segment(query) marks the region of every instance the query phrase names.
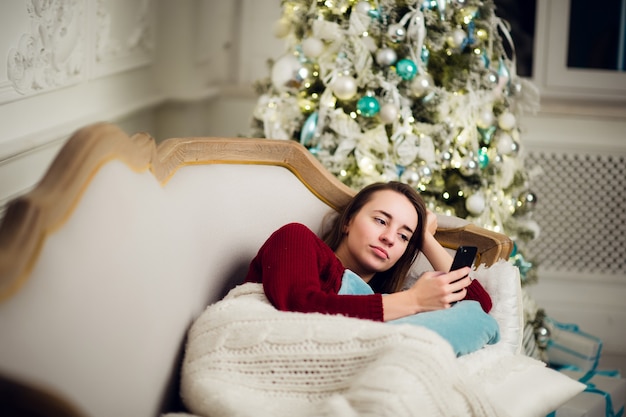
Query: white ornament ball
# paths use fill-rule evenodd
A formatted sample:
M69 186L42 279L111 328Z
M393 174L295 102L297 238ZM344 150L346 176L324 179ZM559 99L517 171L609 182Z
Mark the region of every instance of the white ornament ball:
M273 29L273 33L275 37L280 39L285 37L289 34L290 30L290 26L291 26L288 20L284 19L280 19L274 23Z
M511 135L505 132L500 132L497 137L496 149L499 154L504 155L508 155L514 152L514 140Z
M297 88L299 77L299 72L303 67L298 58L292 55L284 55L275 62L272 68L271 75L272 85L281 92L285 92Z
M498 120L498 124L501 129L507 130L511 130L515 127L517 122L516 119L515 115L510 112L504 112L499 116Z
M479 114L477 122L477 126L481 128L487 128L493 125L495 121L495 117L492 110L490 109L486 109Z
M485 198L480 191L471 195L466 199L465 204L467 210L473 215L479 215L485 210L486 204Z
M331 86L332 91L336 97L342 100L349 100L353 98L356 94L357 90L357 85L356 80L352 77L343 75L345 76L340 76L334 79Z
M355 8L358 14L366 15L372 8L369 2L367 1L361 1L356 4Z
M379 114L380 119L384 124L388 124L392 123L396 121L399 113L399 109L395 104L391 103L386 103L381 106Z
M315 58L319 57L322 53L324 49L324 42L317 38L306 38L302 43L302 50L305 55L310 58Z

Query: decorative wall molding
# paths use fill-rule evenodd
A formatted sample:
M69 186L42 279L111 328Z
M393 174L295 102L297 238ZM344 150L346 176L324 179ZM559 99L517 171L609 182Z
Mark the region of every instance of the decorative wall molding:
M95 11L95 43L94 52L95 76L101 76L132 69L153 63L155 54L155 37L156 13L154 0L135 0L129 7L128 0L96 0Z
M5 91L9 86L17 93L24 96L76 83L83 77L85 67L84 63L85 39L84 32L85 4L84 0L61 0L43 1L31 0L24 3L30 22L30 30L17 35L13 38L19 40L9 49L6 62L8 83L3 85Z
M2 34L4 39L12 39L12 44L5 46L6 66L6 80L0 80L0 104L88 81L92 79L148 65L154 63L155 49L156 0L24 0L21 5L16 2L1 5L8 14L21 15L19 32L8 33L6 28ZM4 44L0 42L0 55L2 50Z

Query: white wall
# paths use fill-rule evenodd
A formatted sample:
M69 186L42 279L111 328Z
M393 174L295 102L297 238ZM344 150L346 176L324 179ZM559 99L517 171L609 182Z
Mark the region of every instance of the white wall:
M129 133L144 130L159 139L176 136L247 136L255 100L252 85L257 79L268 75L267 58L276 58L284 52L283 42L272 35L272 26L281 13L279 0L79 0L51 1L52 6L62 3L67 29L47 38L44 56L36 54L23 61L25 70L36 70L43 66L52 71L49 78L37 77L38 83L25 83L18 65L10 75L6 65L29 37L43 43L38 27L45 27L53 32L62 28L45 13L28 15L30 0L0 3L0 67L0 208L10 198L26 191L38 181L54 154L73 131L86 124L102 120L117 122ZM547 5L563 5L563 0L539 0L535 77L543 93L543 108L539 114L525 117L523 142L528 152L536 157L548 153L556 158L565 153L626 155L623 133L626 129L626 96L612 92L605 103L606 90L576 85L554 85L555 74L562 74L565 81L571 74L560 69L548 71L549 57L554 55L554 26L549 18L556 14ZM555 270L544 264L540 269L539 284L530 289L538 302L558 320L576 322L605 341L605 351L626 353L626 277L624 273L597 274L592 270L577 273L566 268ZM569 241L566 236L548 237L556 247L571 245L581 253L591 240ZM58 64L50 69L45 66L51 57ZM589 74L583 79L598 80L597 74ZM539 204L555 204L546 198ZM578 73L573 81L581 82Z
M538 267L539 283L530 287L531 294L550 316L562 322L578 324L581 330L601 338L606 352L626 354L626 201L626 143L623 136L626 131L626 118L584 115L579 112L555 114L545 112L525 119L526 130L524 140L530 156L527 161L532 165L539 161L544 163L544 172L535 179L535 187L545 193L539 196L535 217L542 228L535 249L541 262ZM567 172L556 172L563 169Z

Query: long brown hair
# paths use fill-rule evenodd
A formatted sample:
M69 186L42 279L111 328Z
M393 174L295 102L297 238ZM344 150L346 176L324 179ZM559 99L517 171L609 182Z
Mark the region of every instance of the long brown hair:
M408 273L423 244L424 229L427 216L426 206L420 195L409 185L395 181L370 184L365 187L354 196L347 205L338 210L338 214L323 233L322 238L327 245L334 251L337 249L345 236L343 232L351 219L370 201L374 193L384 190L390 190L402 194L409 200L416 210L418 218L417 228L411 237L405 251L396 264L386 271L376 273L369 283L375 292L384 293L391 293L401 290Z

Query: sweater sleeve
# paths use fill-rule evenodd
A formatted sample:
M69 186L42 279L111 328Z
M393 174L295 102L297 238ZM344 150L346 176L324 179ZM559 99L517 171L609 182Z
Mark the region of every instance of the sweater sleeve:
M492 301L490 296L481 284L477 280L473 280L471 284L467 288L467 294L465 298L467 300L473 300L479 302L483 310L488 314L492 307Z
M331 249L309 229L302 224L291 223L275 231L263 245L252 261L245 281L262 283L266 295L271 303L279 310L301 312L313 312L329 314L336 314L379 321L383 320L382 296L378 294L366 295L338 295L344 268Z

